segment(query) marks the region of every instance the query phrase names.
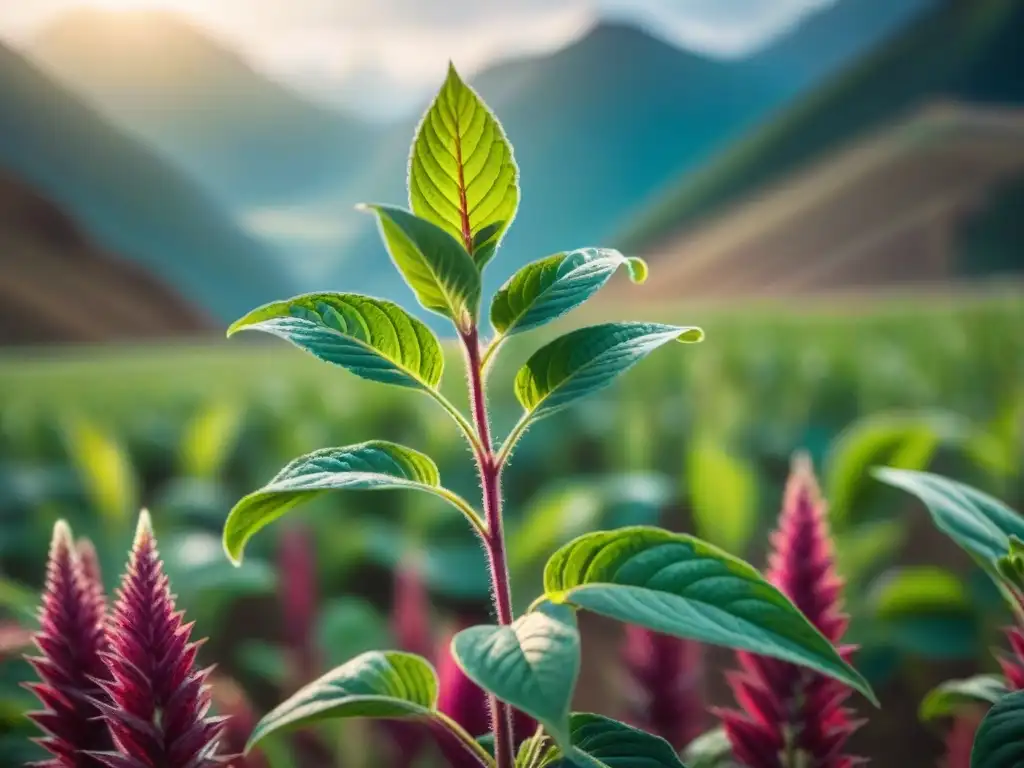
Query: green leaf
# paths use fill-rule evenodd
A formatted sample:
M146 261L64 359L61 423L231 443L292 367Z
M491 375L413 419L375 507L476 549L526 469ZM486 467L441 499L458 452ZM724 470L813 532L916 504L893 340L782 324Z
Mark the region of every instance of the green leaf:
M971 768L1020 768L1024 763L1024 691L1017 691L1001 698L988 713L980 725L976 734L971 756Z
M879 467L873 474L881 481L904 490L918 497L927 507L937 527L968 552L994 568L996 562L1010 550L1010 535L1024 540L1024 518L998 500L972 487L935 474Z
M182 439L180 454L182 473L188 477L211 479L218 477L237 441L243 422L243 407L236 401L218 401L200 409L186 425Z
M408 182L410 206L416 214L441 228L470 251L477 267L481 270L492 257L504 233L515 217L519 199L518 172L511 147L498 121L475 92L461 80L454 67L450 66L445 83L418 126L410 157Z
M1008 692L1007 682L1002 677L995 675L978 675L967 679L947 681L930 691L923 700L920 707L919 715L922 720L926 721L955 715L962 707L974 705L992 705Z
M699 328L673 326L651 323L609 323L579 329L556 339L533 354L516 375L515 394L526 411L534 420L552 415L579 399L609 386L617 376L627 370L655 349L670 341L699 342L704 334Z
M129 516L137 512L139 491L137 478L127 450L114 435L91 421L81 418L72 418L64 424L65 441L70 458L88 494L90 502L108 523L125 522Z
M529 264L518 271L501 287L493 298L490 313L491 322L497 332L508 336L535 328L566 314L586 301L606 283L620 266L626 266L634 282L641 283L646 279L647 271L645 263L637 258L627 258L614 249L586 248L557 254Z
M866 577L898 554L906 535L907 521L903 518L868 521L845 529L834 535L837 570L846 582L849 589L857 589Z
M599 768L685 768L672 746L664 739L604 716L587 713L573 713L571 720L571 743L574 751L571 757L553 755L540 764L540 768L572 768L576 766Z
M651 527L636 527L583 535L554 554L544 569L545 596L555 603L566 603L662 633L752 652L808 667L843 682L875 701L872 691L862 676L841 658L834 647L779 590L770 584L750 565L698 539Z
M428 456L407 447L384 441L369 441L347 447L322 449L295 459L285 467L265 486L241 499L230 512L223 531L223 544L228 557L236 564L240 563L246 542L258 531L298 505L334 490L378 490L402 488L425 491L447 498L441 485L437 467Z
M691 443L686 459L686 480L696 532L702 538L730 552L742 555L758 525L757 476L753 467L724 448L720 442L706 437L699 437Z
M312 293L268 304L251 312L230 326L228 336L245 329L264 331L285 339L322 360L340 366L365 379L417 389L435 389L440 381L444 363L444 355L439 341L426 325L392 302L350 293Z
M636 473L595 479L590 477L559 484L545 489L531 500L518 525L510 529L508 537L509 567L514 572L535 565L540 558L546 558L559 546L591 530L656 523L663 507L672 498L669 484L660 477Z
M422 306L452 320L461 331L468 331L478 316L481 290L481 278L477 267L463 246L447 232L431 222L399 208L381 205L364 205L363 209L376 213L384 242L390 255L396 266L414 292Z
M718 727L699 736L687 745L683 752L683 757L689 768L732 768L736 765L733 759L731 744L723 727Z
M917 566L891 569L876 580L866 596L866 607L877 624L877 631L886 643L903 651L931 658L962 658L974 655L978 649L979 635L976 615L963 584L955 574L933 566Z
M432 719L444 722L437 712L438 681L434 669L427 661L416 655L394 651L371 651L357 657L302 688L259 721L246 744L246 753L268 736L329 719L352 718L402 719Z
M580 668L580 639L573 610L569 607L545 604L507 626L483 625L471 627L460 632L453 638L451 647L454 658L469 678L498 698L536 719L559 744L569 745L569 708Z

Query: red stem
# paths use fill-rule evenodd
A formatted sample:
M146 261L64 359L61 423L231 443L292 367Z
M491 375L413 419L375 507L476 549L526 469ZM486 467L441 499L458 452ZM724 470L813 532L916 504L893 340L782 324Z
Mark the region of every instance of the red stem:
M478 333L475 328L462 336L468 363L472 413L480 444L476 456L483 492L483 501L487 530L484 542L490 566L492 596L500 625L510 625L513 621L513 616L501 510L501 467L496 460L491 439L484 389ZM492 696L489 698L492 713L497 768L513 768L515 759L513 734L509 707Z

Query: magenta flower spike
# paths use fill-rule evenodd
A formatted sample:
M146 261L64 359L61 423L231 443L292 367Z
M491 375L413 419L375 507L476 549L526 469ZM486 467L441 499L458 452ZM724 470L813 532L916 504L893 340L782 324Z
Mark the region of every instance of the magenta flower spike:
M971 768L971 754L975 735L981 720L981 716L976 715L972 716L962 716L955 719L945 741L945 754L940 768Z
M1010 653L1002 654L999 659L1000 666L1007 680L1008 686L1011 690L1024 690L1024 630L1017 627L1011 627L1005 631L1010 645Z
M61 520L55 526L49 554L47 573L39 619L41 629L32 637L41 655L28 658L42 681L25 686L39 698L45 709L28 715L47 735L37 741L54 757L40 765L50 768L95 768L102 764L88 754L92 751L111 749L112 742L95 701L103 698L103 692L94 680L107 675L101 654L104 649L103 614L93 599L82 573L69 527Z
M87 598L91 601L95 613L101 618L101 622L106 623L107 602L98 555L94 546L89 539L81 538L76 543L76 551ZM106 643L105 633L102 640Z
M281 607L286 643L291 656L293 673L292 685L296 689L314 680L322 670L316 640L315 630L318 608L315 550L308 531L300 526L291 526L282 534L278 556L278 561Z
M703 646L698 643L658 633L632 625L627 625L624 652L624 661L632 683L629 720L635 726L663 737L679 751L706 730L706 707L703 694Z
M209 768L223 763L217 754L225 719L208 717L211 696L207 680L210 670L196 670L195 664L199 643L190 641L191 624L184 624L182 613L177 611L156 545L148 512L141 512L134 543L113 609L108 631L110 650L104 654L110 680L103 685L113 702L102 709L115 743L115 751L98 755L104 765L113 768Z
M736 759L750 768L848 768L862 761L842 753L847 739L860 725L843 705L852 692L837 681L781 661L742 652L737 654L741 669L728 679L741 711L719 711ZM848 660L855 648L839 645L849 620L842 610L842 581L836 573L833 548L826 518L826 511L809 458L801 453L794 458L777 531L771 536L772 547L766 577L795 603L816 628L838 647L841 655Z

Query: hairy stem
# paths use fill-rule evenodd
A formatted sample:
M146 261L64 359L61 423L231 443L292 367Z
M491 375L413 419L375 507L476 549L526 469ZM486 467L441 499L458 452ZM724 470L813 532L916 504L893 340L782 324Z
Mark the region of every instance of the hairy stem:
M461 336L466 352L472 413L478 439L480 444L476 451L476 456L483 494L483 504L487 528L484 542L490 567L492 595L500 625L512 624L513 616L501 508L501 466L494 453L490 433L483 378L483 369L478 334L476 328ZM491 695L490 701L493 718L495 753L497 768L513 768L515 758L510 712L506 705Z

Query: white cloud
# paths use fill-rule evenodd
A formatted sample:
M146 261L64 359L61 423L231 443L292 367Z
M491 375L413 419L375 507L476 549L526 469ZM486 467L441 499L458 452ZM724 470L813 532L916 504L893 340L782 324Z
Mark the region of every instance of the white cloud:
M259 0L92 0L96 3L124 7L158 7L178 10L211 27L265 71L312 93L388 117L415 109L432 88L450 58L467 75L495 61L512 56L555 50L582 34L600 17L638 22L668 41L713 56L741 56L760 46L809 13L835 0L514 0ZM33 0L29 3L0 3L0 36L23 36L61 10L90 0Z

